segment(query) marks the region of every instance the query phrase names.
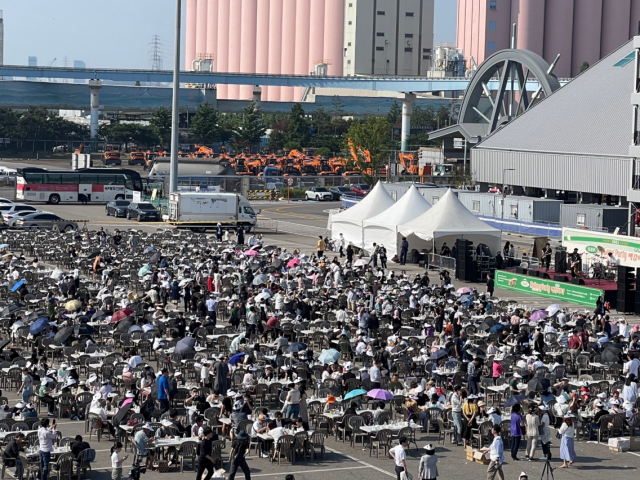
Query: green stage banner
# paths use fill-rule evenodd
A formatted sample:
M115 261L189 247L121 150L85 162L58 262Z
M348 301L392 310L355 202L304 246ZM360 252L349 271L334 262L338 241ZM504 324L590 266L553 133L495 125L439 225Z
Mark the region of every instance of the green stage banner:
M556 300L578 304L595 308L598 297L604 294L603 290L583 286L565 282L560 282L522 275L504 271L496 270L495 275L495 287L533 295L536 295Z

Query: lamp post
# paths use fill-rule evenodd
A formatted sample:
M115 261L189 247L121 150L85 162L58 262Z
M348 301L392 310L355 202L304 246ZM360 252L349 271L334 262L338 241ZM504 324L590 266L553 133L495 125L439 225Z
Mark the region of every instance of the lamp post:
M172 121L171 138L170 161L170 175L169 192L172 193L178 190L178 154L179 132L179 89L180 67L181 29L181 0L176 0L176 6L174 50L173 90L172 107Z
M502 207L501 218L505 219L504 218L504 206L506 197L505 180L505 172L508 171L515 171L515 169L513 168L503 168L502 175Z

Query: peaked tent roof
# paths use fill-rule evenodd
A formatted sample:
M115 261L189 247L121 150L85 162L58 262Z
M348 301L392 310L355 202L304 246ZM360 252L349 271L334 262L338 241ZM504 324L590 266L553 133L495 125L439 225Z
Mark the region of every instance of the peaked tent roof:
M381 182L378 182L368 195L351 208L332 217L332 223L361 223L365 220L377 215L385 211L395 203L393 199L383 187Z
M632 108L630 97L634 75L634 60L628 58L633 52L633 39L617 49L522 115L488 137L473 149L479 149L558 153L612 157L629 157L630 133L632 129Z
M501 237L501 231L494 228L479 219L464 206L450 188L436 205L420 216L398 228L399 232L405 236L413 234L424 240L428 240L451 235L471 235L475 234Z
M393 205L381 213L364 221L364 226L380 226L381 228L398 226L408 222L414 219L429 210L432 206L419 192L415 185L411 185L408 191Z

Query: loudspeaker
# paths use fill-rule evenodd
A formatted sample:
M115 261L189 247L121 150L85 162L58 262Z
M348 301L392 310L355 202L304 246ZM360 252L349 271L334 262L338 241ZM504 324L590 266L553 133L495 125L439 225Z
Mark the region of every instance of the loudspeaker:
M560 247L556 249L555 258L555 271L559 273L565 273L567 269L566 248Z
M571 281L572 284L581 285L585 285L585 281L583 279L576 277L577 278L572 278Z
M515 269L517 274L527 274L527 269L525 268L520 267L516 267Z
M635 305L634 312L636 315L640 314L640 291L638 290L636 290L635 295Z
M540 272L538 273L542 274L542 278L547 279L551 279L551 277L548 273L544 272Z
M529 270L528 273L531 276L535 277L539 277L541 272L538 270Z
M632 285L635 280L634 269L630 267L618 266L617 271L617 282L618 290L622 289L629 290L633 288Z
M628 313L635 312L636 308L636 300L637 298L635 290L620 290L620 288L617 292L616 311L621 312Z
M553 275L553 280L556 281L566 282L567 281L567 277L564 275Z

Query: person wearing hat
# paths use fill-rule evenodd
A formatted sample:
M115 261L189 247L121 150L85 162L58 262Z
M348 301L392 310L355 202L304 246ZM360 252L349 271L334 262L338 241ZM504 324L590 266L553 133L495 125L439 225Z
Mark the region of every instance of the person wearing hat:
M215 465L216 461L212 454L213 431L207 426L202 433L202 440L199 447L199 466L196 478L198 480L210 480L215 470ZM203 474L207 469L207 475Z
M248 434L244 431L241 431L233 441L231 446L231 450L229 455L230 469L228 480L234 480L239 467L243 471L246 480L250 480L250 470L245 457L249 450L250 443Z
M425 454L421 457L419 467L419 478L422 480L434 480L437 478L438 474L437 464L438 458L435 452L435 448L432 444L428 444L424 446Z
M519 478L519 480L528 480L528 476L525 472L521 472Z
M22 399L25 403L29 401L29 397L33 394L33 379L31 376L27 367L23 367L22 370L21 381L21 385L17 393L22 395Z
M147 422L135 435L133 441L138 458L139 463L146 458L145 465L148 468L152 468L155 457L155 451L150 450L149 445L154 439L154 430Z
M518 388L518 384L519 380L522 380L522 376L517 372L515 372L512 377L512 378L509 382L509 396L512 397L521 394L521 390Z
M574 443L575 429L573 423L574 414L568 414L564 415L562 424L557 433L561 436L560 453L560 457L563 461L563 465L559 468L567 468L574 463L576 456L574 448Z
M55 411L55 399L51 396L55 391L48 385L54 381L48 377L44 377L41 381L41 385L38 393L40 401L48 406L48 417L55 417L54 409Z

